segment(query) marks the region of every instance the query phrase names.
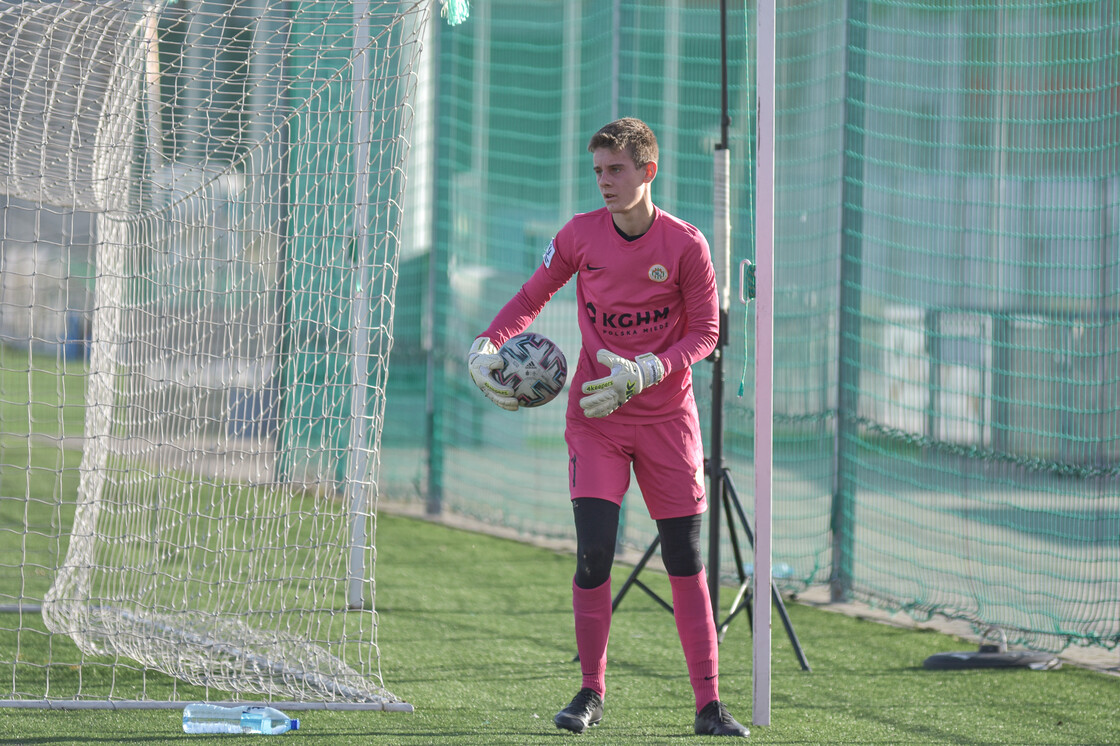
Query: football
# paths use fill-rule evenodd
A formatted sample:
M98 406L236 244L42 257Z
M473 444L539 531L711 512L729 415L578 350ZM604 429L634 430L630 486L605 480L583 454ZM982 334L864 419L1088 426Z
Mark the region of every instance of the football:
M521 407L536 407L548 403L560 393L565 383L567 372L566 359L562 351L554 342L540 334L526 332L513 337L500 348L499 353L504 362L503 368L495 370L490 374L497 383L512 388Z

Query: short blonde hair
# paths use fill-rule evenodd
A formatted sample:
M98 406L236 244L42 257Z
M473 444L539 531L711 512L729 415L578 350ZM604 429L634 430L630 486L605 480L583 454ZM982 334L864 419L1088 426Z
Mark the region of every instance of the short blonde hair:
M651 162L657 162L659 155L657 140L651 128L638 118L627 117L613 121L599 129L591 138L587 148L590 153L603 147L616 152L626 149L634 162L636 167L640 168Z

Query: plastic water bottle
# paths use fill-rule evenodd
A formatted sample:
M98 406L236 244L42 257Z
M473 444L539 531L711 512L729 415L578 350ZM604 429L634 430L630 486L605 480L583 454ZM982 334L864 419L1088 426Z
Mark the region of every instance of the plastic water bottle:
M299 720L290 718L279 710L268 706L247 705L243 706L225 706L206 703L196 703L186 706L183 712L183 729L186 734L220 734L237 733L275 735L299 728Z

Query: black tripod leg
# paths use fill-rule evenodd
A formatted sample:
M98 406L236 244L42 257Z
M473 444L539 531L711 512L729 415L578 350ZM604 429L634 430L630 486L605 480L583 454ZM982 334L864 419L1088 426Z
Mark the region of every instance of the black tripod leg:
M811 668L806 658L798 638L790 620L783 600L776 585L772 580L771 585L771 594L784 627L790 640L801 667L805 671L811 671Z
M612 603L612 612L617 609L621 601L631 586L636 584L642 587L642 584L636 579L644 568L660 544L660 537L656 536L653 540L622 586L617 593ZM651 592L647 589L647 593ZM661 605L665 605L663 601Z
M752 596L750 592L750 578L746 570L735 525L735 517L732 512L731 500L726 481L721 500L721 505L726 516L726 523L740 585L737 593L730 607L730 612L721 624L717 624L717 641L722 643L731 622L740 612L747 611L749 620L753 623L750 619L750 611L749 604ZM727 473L724 469L724 479L728 478Z
M731 622L738 614L745 611L748 618L748 622L753 629L753 621L751 613L750 604L752 596L749 589L750 581L744 581L740 586L736 596L731 605L729 614L718 627L717 632L717 642L722 643Z
M788 615L784 602L775 582L771 578L771 596L803 671L812 671ZM724 487L727 492L725 496L734 507L737 512L737 516L752 547L754 543L754 536L732 480L729 470L725 468L723 478Z

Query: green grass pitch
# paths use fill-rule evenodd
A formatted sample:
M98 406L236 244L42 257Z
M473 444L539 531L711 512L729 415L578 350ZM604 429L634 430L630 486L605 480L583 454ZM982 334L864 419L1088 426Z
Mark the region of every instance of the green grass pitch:
M410 518L382 514L378 522L377 602L383 674L387 688L416 707L413 713L304 711L300 731L277 737L318 745L349 744L555 744L568 737L587 743L648 745L703 741L692 735L692 696L671 616L642 593L628 593L615 616L610 644L605 721L579 738L557 730L550 719L578 689L569 595L572 556ZM923 670L922 661L931 654L974 647L971 643L933 632L908 630L789 603L790 615L813 672L803 672L779 623L773 628L772 725L752 728L752 742L767 744L1107 744L1120 742L1120 678L1069 666L1056 671L1037 672L1026 670L939 672ZM0 709L0 744L228 743L237 738L183 735L177 711L40 711ZM721 648L721 695L744 724L751 721L751 629L744 618L735 619ZM666 578L648 570L643 581L668 595Z

